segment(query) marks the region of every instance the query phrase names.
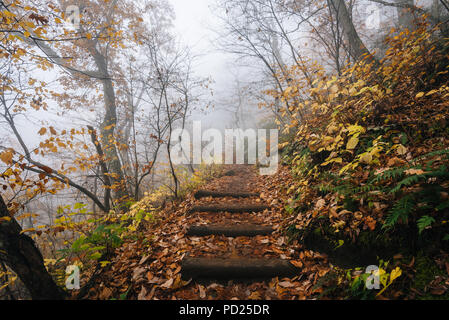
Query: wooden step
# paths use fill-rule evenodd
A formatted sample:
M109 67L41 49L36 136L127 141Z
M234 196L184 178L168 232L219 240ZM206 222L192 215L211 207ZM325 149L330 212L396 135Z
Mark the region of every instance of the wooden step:
M229 212L231 213L260 212L270 208L265 205L258 205L254 204L250 205L236 204L238 205L226 204L219 204L215 205L201 205L192 207L189 212L191 213L198 212Z
M198 190L194 195L195 198L198 199L205 197L221 198L222 197L242 198L259 197L259 193L243 192L224 192L216 191Z
M250 237L260 235L269 235L274 231L272 227L268 226L255 225L247 224L243 224L239 225L204 225L190 226L186 234L188 236L198 236L219 235L223 235L229 237L247 236Z
M219 280L226 279L262 279L278 277L293 277L299 273L299 269L292 265L288 260L278 259L262 259L240 258L227 259L209 258L184 258L181 263L181 271L183 279L215 279Z

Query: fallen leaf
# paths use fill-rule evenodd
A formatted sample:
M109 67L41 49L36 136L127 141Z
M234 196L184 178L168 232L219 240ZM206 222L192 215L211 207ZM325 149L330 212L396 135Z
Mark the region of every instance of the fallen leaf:
M322 206L323 208L326 202L324 199L320 199L316 202L315 207L315 209L318 210L322 208Z
M405 155L407 153L408 149L404 146L400 144L397 148L396 150L397 154L401 155Z
M201 285L198 285L199 293L200 298L204 299L206 296L206 292L205 288Z
M147 292L147 290L145 286L142 286L140 293L138 295L137 299L140 300L146 300Z
M173 285L174 279L172 278L168 280L160 286L160 287L168 289L169 288Z
M443 295L447 290L446 288L442 287L438 288L435 288L430 290L430 293L434 295Z
M261 300L261 297L259 292L257 291L255 291L251 293L248 297L248 299L253 300Z
M283 281L278 283L279 285L280 286L286 288L290 288L295 286L294 284L289 281Z
M135 281L139 280L140 277L141 279L142 274L147 270L144 268L136 268L135 270L134 268L133 275L133 280Z
M141 265L148 261L148 260L150 257L150 255L149 255L142 257L142 258L139 263L139 265Z
M112 293L112 290L110 288L106 287L105 287L100 294L99 297L102 300L107 300L111 297Z

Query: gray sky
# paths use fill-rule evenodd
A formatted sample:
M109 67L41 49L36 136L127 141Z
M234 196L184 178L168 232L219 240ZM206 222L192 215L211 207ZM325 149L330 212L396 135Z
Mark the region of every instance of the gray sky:
M229 91L233 86L233 75L231 72L232 56L216 49L212 42L216 38L216 34L212 31L219 29L217 19L209 8L214 4L215 0L170 0L175 10L176 18L174 22L175 28L175 32L183 44L191 48L193 54L199 55L194 70L195 74L202 77L210 77L214 82L212 86L214 95L209 97L217 108L209 111L207 115L193 115L195 120L201 119L205 125L217 128L222 129L227 125L227 120L231 120L231 115L219 110L220 98L226 98L233 94Z
M212 101L218 107L220 98L228 98L233 95L230 90L233 86L234 78L230 68L234 65L234 60L231 55L221 52L214 47L212 40L217 36L211 29L218 29L217 19L211 11L209 6L214 4L215 0L168 0L173 5L176 16L174 23L174 31L181 43L191 48L192 53L198 56L194 69L195 75L203 77L211 77L215 82L212 86L214 93L213 97L209 95L204 98ZM37 131L41 126L40 121L45 119L50 121L55 126L55 121L60 125L66 127L72 127L76 123L80 122L84 123L83 117L75 119L71 117L64 119L58 117L54 120L52 116L45 112L38 112L27 119L18 119L18 125L24 133L24 137L30 144L37 143L35 134L27 134L28 131ZM197 120L201 119L206 127L213 127L221 129L228 125L231 119L231 115L216 108L209 111L206 116L198 113L193 116L193 119ZM48 81L49 74L44 72L43 78ZM86 114L86 117L91 118L94 114ZM29 119L34 122L30 129ZM45 113L45 117L41 116Z
M176 15L175 26L176 32L183 43L191 48L195 54L203 55L199 58L197 67L195 70L198 75L207 77L210 76L216 81L216 88L227 86L232 77L226 64L230 60L229 56L216 50L211 43L215 36L211 28L217 28L216 19L208 7L216 1L214 0L170 0L175 10Z

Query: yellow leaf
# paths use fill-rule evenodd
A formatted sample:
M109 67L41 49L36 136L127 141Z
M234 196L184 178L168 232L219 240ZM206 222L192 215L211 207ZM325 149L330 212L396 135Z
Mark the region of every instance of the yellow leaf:
M365 153L360 156L360 162L363 163L370 164L372 161L372 155L369 153Z
M349 150L354 150L357 145L358 145L359 141L359 139L358 138L353 136L353 137L350 138L347 144L346 149Z
M422 98L420 97L424 96L425 93L423 92L419 92L416 96L416 98Z
M388 284L387 283L388 275L384 269L380 268L379 269L379 274L378 272L379 278L379 279L382 285L386 288Z
M37 229L33 228L27 228L29 229L25 229L20 232L20 234L22 234L28 232L33 232Z
M44 135L46 133L47 129L43 127L44 128L42 128L37 132L41 135Z
M347 129L351 135L359 133L359 134L361 133L365 133L366 131L366 129L361 126L357 125L352 125L347 128Z
M391 272L390 277L390 283L392 282L402 274L402 270L398 267L397 267Z
M104 267L111 263L110 261L100 261L101 267Z
M290 144L290 142L287 142L279 144L278 148L282 149L283 148Z
M89 33L87 33L86 36L86 38L90 40L91 38L92 40L92 35Z
M321 164L321 166L325 166L331 163L342 163L342 161L343 161L341 157L337 157L339 158L334 158L325 162Z

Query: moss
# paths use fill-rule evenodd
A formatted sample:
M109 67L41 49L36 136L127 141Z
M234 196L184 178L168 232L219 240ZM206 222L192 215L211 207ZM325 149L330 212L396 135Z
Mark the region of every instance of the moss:
M357 243L361 246L369 249L371 248L374 250L380 250L384 251L390 247L394 247L394 250L397 250L397 240L393 243L386 234L380 233L382 232L377 229L373 231L361 231L357 238Z
M445 272L438 267L433 260L426 256L421 253L416 257L415 267L416 273L411 287L423 292L425 291L427 285L432 281L438 276L444 276ZM440 296L434 295L429 292L422 296L416 297L421 300L436 300L434 299L443 300L449 300L449 292L447 292L443 295Z
M353 198L348 196L344 198L344 208L347 210L354 212L358 210L358 208L359 202Z

